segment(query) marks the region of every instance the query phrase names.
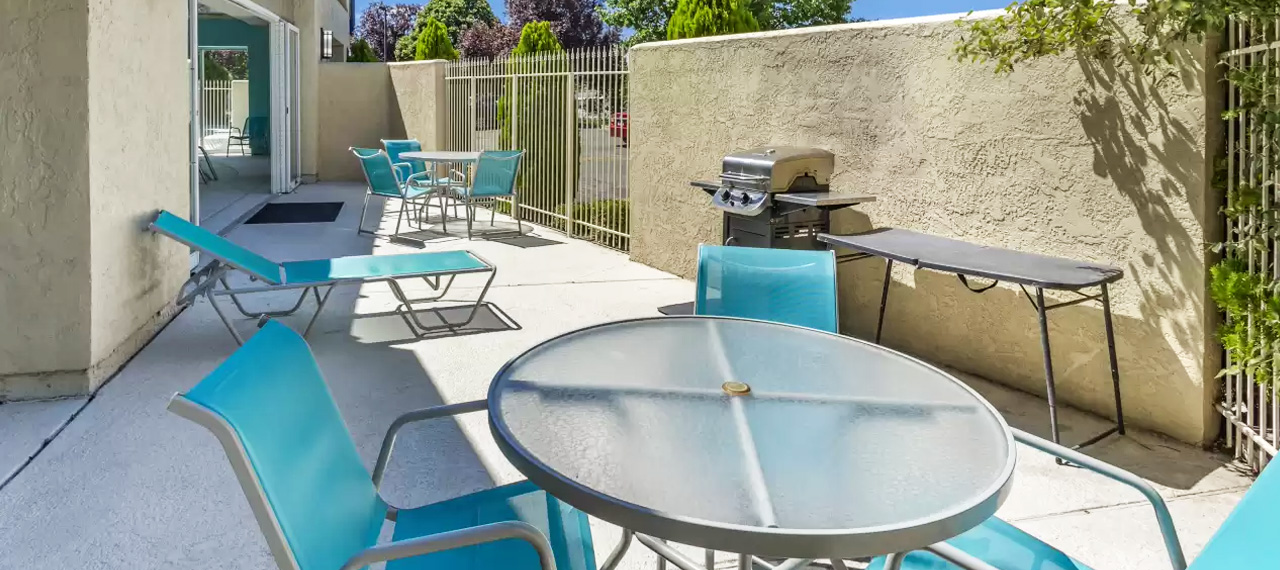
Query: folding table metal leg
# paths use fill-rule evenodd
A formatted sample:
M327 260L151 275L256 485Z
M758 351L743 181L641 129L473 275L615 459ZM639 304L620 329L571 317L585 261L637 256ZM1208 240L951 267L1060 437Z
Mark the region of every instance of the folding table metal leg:
M1043 288L1036 287L1036 307L1038 314L1047 391L1047 397L1050 409L1051 436L1054 443L1059 443L1060 438L1056 405L1056 393L1050 345L1045 301Z
M878 315L875 338L875 343L880 345L888 294L891 281L891 272L894 260L886 258L886 263Z
M704 565L707 570L714 570L715 562L715 551L710 549L704 549Z
M1105 327L1110 369L1113 385L1117 422L1117 433L1124 436L1125 430L1117 357L1108 285L1104 283L1101 288Z

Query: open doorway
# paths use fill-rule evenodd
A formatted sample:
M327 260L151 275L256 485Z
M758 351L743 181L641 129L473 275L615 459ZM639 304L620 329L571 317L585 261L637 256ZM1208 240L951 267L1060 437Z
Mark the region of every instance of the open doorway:
M297 91L296 28L248 0L197 0L194 51L197 55L193 88L193 129L198 164L192 203L193 220L216 232L236 222L276 194L293 190L297 169L296 142Z

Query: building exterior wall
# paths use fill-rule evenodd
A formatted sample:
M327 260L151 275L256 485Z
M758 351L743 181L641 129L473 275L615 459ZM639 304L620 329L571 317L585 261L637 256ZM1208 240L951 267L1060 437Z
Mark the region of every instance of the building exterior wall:
M30 22L35 25L10 25L0 37L0 118L0 140L6 141L0 156L0 324L0 385L0 400L70 382L84 382L82 372L89 364L90 329L82 324L89 311L90 263L84 254L89 245L89 202L88 79L87 36L89 9L84 0L51 0L44 2L7 3L5 19Z
M149 217L162 207L184 216L188 210L187 137L189 118L186 64L186 5L140 0L58 0L23 4L22 12L5 16L28 25L9 26L18 33L0 36L0 115L19 119L4 122L5 140L13 141L0 160L0 268L0 319L9 324L0 335L0 400L84 394L92 390L141 346L173 312L171 303L186 275L189 263L185 248L149 234L145 229Z
M396 107L388 65L383 63L326 63L320 65L320 102L319 115L322 119L318 128L319 178L325 181L360 181L364 179L358 160L349 152L348 147L381 148L381 139L404 137L404 127ZM352 89L351 85L359 85L360 89Z
M444 149L446 137L445 118L448 108L445 103L445 73L448 62L441 60L401 62L389 64L396 105L403 120L404 128L408 138L418 139L426 150Z
M172 303L190 268L186 248L146 231L146 226L156 211L163 208L183 217L189 212L187 129L190 114L186 59L186 5L146 0L90 0L89 51L90 181L90 247L92 299L91 356L94 368L89 379L95 385L141 347L173 313ZM137 29L148 29L148 34L134 34Z
M1218 149L1216 79L1205 76L1212 63L1203 45L1186 50L1187 67L1154 87L1129 65L1090 64L1067 56L1024 65L1010 77L995 77L989 67L955 62L950 55L960 32L949 21L868 23L641 45L632 50L630 89L632 253L635 260L688 277L694 274L696 244L720 241L720 215L688 181L715 177L723 154L763 145L800 145L827 148L837 156L834 190L875 194L878 202L837 215L836 231L855 232L888 225L984 244L1119 266L1126 274L1112 291L1126 418L1188 442L1204 443L1215 437L1218 423L1211 408L1220 353L1212 340L1214 313L1206 294L1206 243L1217 239L1219 196L1210 189L1211 157ZM885 345L1038 394L1045 392L1037 318L1018 289L1003 284L981 295L970 294L953 276L901 267L894 271L885 331ZM1050 312L1050 332L1060 400L1105 415L1114 414L1101 310L1089 303ZM873 332L884 265L874 260L841 264L839 299L843 332L866 338Z

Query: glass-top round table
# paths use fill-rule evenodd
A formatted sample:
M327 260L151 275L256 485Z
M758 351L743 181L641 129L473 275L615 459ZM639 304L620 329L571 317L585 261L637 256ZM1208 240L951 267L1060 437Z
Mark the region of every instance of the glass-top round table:
M715 550L789 558L852 558L907 551L955 537L993 515L1008 493L1015 460L1012 435L1001 416L983 398L949 374L910 357L867 342L804 328L750 320L706 317L658 317L597 325L550 339L509 362L494 378L488 398L491 430L502 452L523 474L556 497L598 518L643 534Z

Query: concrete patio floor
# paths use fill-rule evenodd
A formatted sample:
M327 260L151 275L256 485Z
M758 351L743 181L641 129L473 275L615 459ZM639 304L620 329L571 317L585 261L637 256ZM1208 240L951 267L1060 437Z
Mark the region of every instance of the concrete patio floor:
M270 555L219 445L206 431L165 411L170 395L190 388L235 349L235 344L203 300L183 312L92 399L0 404L0 476L19 470L0 490L0 569L122 568L274 568ZM492 375L510 358L556 334L608 320L657 315L656 307L689 300L694 292L690 282L629 261L626 255L535 228L536 234L563 244L523 248L495 241L442 238L427 243L426 250L471 249L500 268L488 299L519 327L512 329L486 313L464 335L414 339L391 311L396 302L384 284L336 289L309 340L364 459L371 467L385 429L396 415L416 408L483 398ZM1062 466L1028 448L1020 448L1014 488L1000 515L1100 570L1165 570L1168 566L1150 509L1135 491L1080 469ZM1129 437L1111 437L1087 452L1153 480L1169 502L1189 558L1194 557L1251 482L1223 457L1134 430ZM414 506L521 479L491 441L483 413L409 426L400 437L384 488L391 503ZM418 251L354 232L363 194L357 185L321 184L303 187L278 201L346 201L337 222L324 224L245 225L233 229L228 237L276 260ZM1005 414L1011 424L1043 435L1048 422L1045 401L966 375L960 375ZM1077 441L1108 426L1103 419L1069 409L1062 412L1065 441ZM593 520L598 556L602 561L619 536L616 527ZM654 568L654 555L634 544L623 568ZM482 282L458 282L454 296L470 297ZM396 223L393 212L382 215L383 233ZM287 295L267 297L272 306L288 303ZM284 319L298 328L306 316ZM242 331L252 332L252 323L241 319Z

